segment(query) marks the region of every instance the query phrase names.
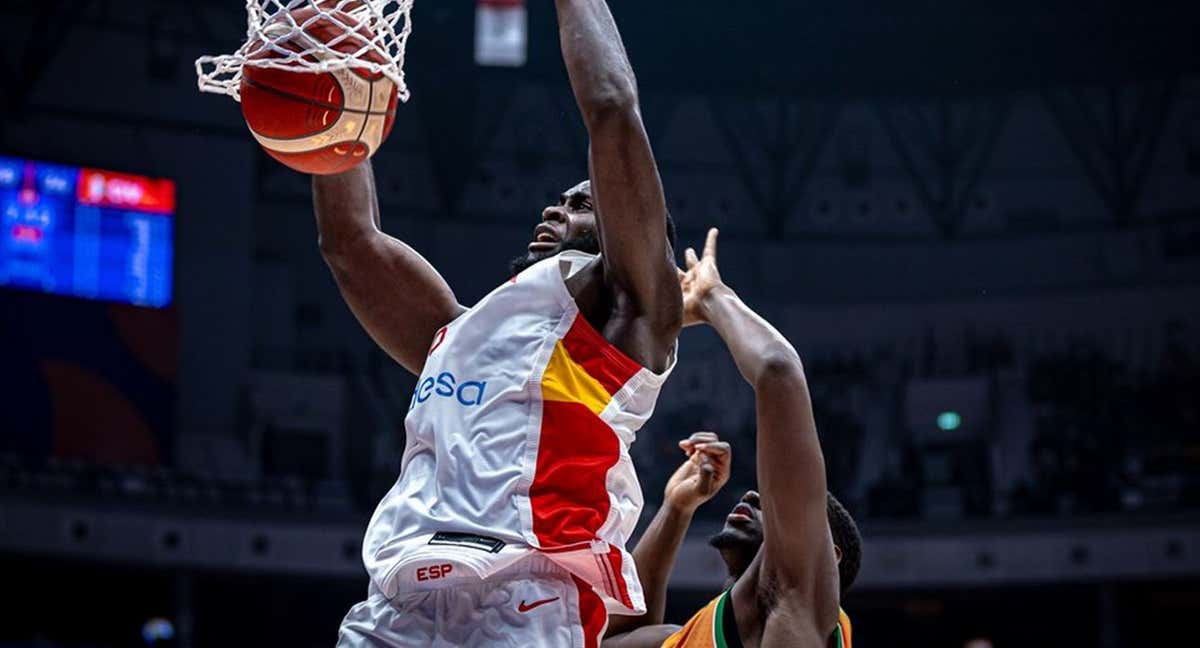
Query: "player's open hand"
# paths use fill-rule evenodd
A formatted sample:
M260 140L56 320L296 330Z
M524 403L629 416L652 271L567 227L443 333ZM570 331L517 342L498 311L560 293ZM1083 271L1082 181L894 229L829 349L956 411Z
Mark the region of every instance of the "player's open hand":
M699 506L713 497L729 481L732 455L730 445L720 440L716 434L711 432L696 432L687 439L680 441L679 445L688 458L675 472L669 480L665 490L665 502L689 513L694 512Z
M717 265L717 242L719 231L712 227L707 234L706 242L702 256L698 257L694 249L689 247L685 252L685 261L686 271L678 271L684 302L684 327L708 322L704 307L705 300L716 289L724 286Z

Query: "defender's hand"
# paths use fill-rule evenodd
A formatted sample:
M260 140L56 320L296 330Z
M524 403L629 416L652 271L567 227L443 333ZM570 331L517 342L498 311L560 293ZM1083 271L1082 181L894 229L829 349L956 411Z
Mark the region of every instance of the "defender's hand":
M677 469L668 482L664 496L664 502L690 513L694 512L699 506L713 497L729 481L731 464L731 449L729 443L720 441L718 436L711 432L696 432L687 439L679 442L680 447L689 458Z
M693 248L688 248L685 252L685 263L687 270L678 272L684 303L684 327L709 321L704 307L706 298L717 289L724 287L717 265L717 240L719 233L718 229L712 227L708 233L702 257L698 258Z

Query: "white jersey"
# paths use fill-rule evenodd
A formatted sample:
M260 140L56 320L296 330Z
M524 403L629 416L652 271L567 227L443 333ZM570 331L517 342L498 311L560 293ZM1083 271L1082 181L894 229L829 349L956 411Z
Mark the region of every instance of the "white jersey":
M460 583L462 578L484 579L530 556L544 555L593 587L613 613L644 613L644 599L632 558L624 549L644 502L628 450L638 431L652 414L660 389L675 362L661 375L642 367L618 350L584 319L564 281L597 257L571 250L532 266L497 289L436 334L406 417L407 440L399 479L376 508L364 539L363 560L374 583L387 597Z

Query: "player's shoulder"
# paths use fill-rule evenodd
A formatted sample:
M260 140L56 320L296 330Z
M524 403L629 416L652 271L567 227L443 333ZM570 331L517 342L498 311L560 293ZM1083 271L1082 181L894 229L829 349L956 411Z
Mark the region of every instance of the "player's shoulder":
M736 614L737 627L741 634L756 645L782 645L803 647L826 648L839 626L841 610L834 601L827 601L818 588L788 587L770 567L769 561L761 552L730 590L730 602Z

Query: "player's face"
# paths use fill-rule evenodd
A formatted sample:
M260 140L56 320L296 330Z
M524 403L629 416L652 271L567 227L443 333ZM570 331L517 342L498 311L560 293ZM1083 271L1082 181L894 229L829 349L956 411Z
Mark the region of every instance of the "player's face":
M540 261L554 256L566 250L579 250L592 254L598 254L600 250L596 232L596 220L590 182L584 181L562 193L558 201L543 210L541 222L534 228L533 237L525 254L512 260L509 269L513 276Z
M732 510L727 515L723 529L709 540L710 545L720 550L732 579L738 578L751 564L763 544L763 519L760 496L757 491L749 490L742 497ZM842 550L835 544L833 548L838 564L842 559ZM836 571L832 577L838 578Z
M732 578L737 578L748 568L761 547L763 540L762 514L759 494L752 490L746 492L738 503L727 515L723 529L709 540L710 545L719 550Z
M761 501L757 491L751 490L746 492L732 510L727 514L724 526L721 533L743 541L748 545L752 545L756 552L763 539Z
M564 242L578 240L595 234L595 214L590 181L584 181L562 193L556 203L548 206L543 210L541 223L536 226L533 233L533 239L528 246L528 251L531 256L547 257L562 251Z

